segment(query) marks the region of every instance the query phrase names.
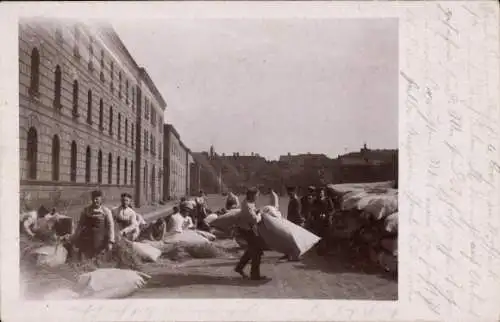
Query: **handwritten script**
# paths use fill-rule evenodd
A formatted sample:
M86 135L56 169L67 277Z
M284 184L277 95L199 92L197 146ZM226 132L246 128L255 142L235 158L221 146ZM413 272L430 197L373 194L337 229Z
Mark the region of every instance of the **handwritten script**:
M405 93L405 144L402 152L407 164L405 179L400 185L402 200L408 207L400 206L401 220L406 220L409 226L408 261L420 263L407 268L402 261L401 270L407 269L410 287L409 303L418 303L439 317L472 319L497 317L500 310L493 307L498 301L500 286L498 273L500 266L499 230L500 224L498 146L499 142L498 69L498 47L498 41L491 41L492 37L498 37L498 21L493 23L495 10L488 11L485 3L456 5L444 3L437 3L425 11L429 19L413 22L409 27L426 31L420 43L411 49L418 52L409 55L420 56L423 60L419 66L414 66L413 56L405 60L400 73L401 86ZM401 253L406 249L405 245L400 245Z

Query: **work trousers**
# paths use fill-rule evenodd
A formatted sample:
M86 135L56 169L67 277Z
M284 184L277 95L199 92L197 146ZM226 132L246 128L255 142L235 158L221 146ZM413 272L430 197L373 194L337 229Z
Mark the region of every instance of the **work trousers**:
M260 269L261 259L263 252L263 244L259 236L252 230L250 230L239 228L239 234L246 242L248 246L236 267L237 270L243 270L247 264L251 261L251 278L260 278Z

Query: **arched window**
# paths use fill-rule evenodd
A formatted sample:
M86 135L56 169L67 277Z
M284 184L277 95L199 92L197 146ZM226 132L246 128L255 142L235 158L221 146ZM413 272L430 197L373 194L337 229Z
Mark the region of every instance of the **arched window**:
M124 184L127 185L128 175L128 163L126 157L124 160Z
M77 80L74 80L73 85L73 115L77 116L78 114L78 108L79 90L79 85Z
M126 102L128 105L129 101L129 83L127 78L125 81L125 92Z
M111 137L113 134L113 108L114 107L110 106L110 114L109 118L110 116L109 123L109 133Z
M151 174L151 182L150 180L151 188L151 192L152 196L154 196L156 195L155 178L155 167L153 164Z
M101 98L99 102L99 126L100 130L103 130L104 128L104 110L103 99Z
M85 171L85 181L86 183L90 183L91 179L91 150L90 146L87 146L86 152Z
M131 103L133 109L135 105L135 89L133 85L132 84L131 95Z
M102 152L103 151L99 150L98 155L98 171L97 176L98 174L98 183L101 184L102 182L102 161L103 163L102 156Z
M70 181L72 182L76 182L77 172L77 146L75 141L72 141L71 147L71 151L70 170Z
M112 94L114 91L114 63L112 60L110 63L110 87Z
M125 143L127 146L128 142L128 120L126 117L125 122Z
M116 169L117 171L116 176L117 174L116 179L116 184L119 185L120 185L120 171L121 173L120 168L120 156L118 156L117 159L117 165Z
M54 135L52 141L52 180L55 181L59 181L60 167L59 168L60 162L60 142L59 137L58 135Z
M112 166L113 162L112 155L110 152L108 155L108 184L112 184Z
M27 145L27 150L28 172L28 178L35 180L37 177L37 159L38 143L37 130L33 127L31 127L28 132Z
M120 70L119 73L119 90L118 88L119 92L118 95L121 100L122 96L122 74Z
M62 76L61 69L59 65L57 65L55 71L55 78L54 97L54 107L59 108L61 107L61 84Z
M29 90L31 95L33 95L37 96L39 93L39 80L40 76L39 72L40 64L40 57L38 49L36 47L32 49L31 56L31 63L30 82L30 86Z
M117 129L118 140L121 140L121 113L118 113L118 131Z
M88 124L92 124L92 92L89 88L88 92L88 96L87 113L87 122Z
M94 68L93 63L94 52L93 45L93 38L91 37L89 37L89 46L88 44L89 50L89 56L88 69L92 72Z
M146 190L147 186L147 177L148 173L147 168L147 164L145 164L144 169L143 182L143 186Z
M131 125L131 146L134 147L135 140L134 133L135 126L133 122Z
M134 180L133 174L134 172L134 163L132 159L130 162L130 184L133 184Z
M104 49L101 49L100 56L101 57L100 60L100 66L102 72L104 69L104 55L105 57Z

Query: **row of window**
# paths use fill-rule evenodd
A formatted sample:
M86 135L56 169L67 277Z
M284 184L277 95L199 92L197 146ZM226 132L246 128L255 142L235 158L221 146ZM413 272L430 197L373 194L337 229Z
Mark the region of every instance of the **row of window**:
M182 162L184 161L182 157L181 151L182 151L180 147L176 145L171 145L170 151L171 155Z
M149 151L154 157L157 153L156 148L156 138L152 133L148 133L148 131L146 130L144 130L144 151L147 152ZM159 152L159 159L161 159L161 142L159 145Z
M145 98L144 111L144 117L146 120L150 120L150 124L154 129L158 124L158 129L161 134L163 130L163 121L161 117L157 117L156 109L152 108L152 104L148 98Z
M27 147L28 179L37 180L38 142L38 134L36 128L32 127L28 130ZM127 185L128 183L133 184L134 180L133 170L134 168L134 160L128 161L126 158L122 160L118 155L116 158L116 185L122 184L121 175L121 171L122 161L124 173L123 184ZM58 135L54 135L52 139L51 159L52 169L52 181L60 181L60 140ZM70 182L77 182L77 164L78 158L76 141L72 141L71 145L70 162ZM87 145L85 159L85 183L91 183L92 166L91 162L92 158L92 152L90 146ZM103 183L103 152L99 150L97 156L97 183ZM107 155L108 165L108 173L107 183L112 185L113 159L112 152Z
M39 90L39 53L37 48L32 49L31 62L30 87L29 94L38 96ZM58 108L62 108L61 99L62 73L61 68L58 64L54 72L55 76L54 99L54 106ZM74 117L79 117L79 84L78 80L74 80L73 83L72 112ZM87 93L87 123L92 126L93 122L92 116L93 114L93 94L90 88ZM156 156L156 140L151 133L149 138L145 130L144 151L150 151ZM102 97L99 101L99 128L102 132L104 129L104 105ZM113 137L113 131L114 113L113 106L109 106L109 135ZM118 132L117 137L120 142L122 138L121 135L122 117L121 113L118 113ZM129 126L128 119L125 119L125 144L128 145L129 136L128 133ZM134 147L134 131L135 127L133 123L130 124L131 140L131 146ZM160 160L161 158L161 151L160 153Z
M118 73L118 90L117 95L120 100L124 98L127 105L129 102L129 93L131 98L131 107L135 108L135 87L132 83L129 88L129 80L125 78L125 95L123 95L122 90L123 79L121 69ZM73 54L76 58L80 58L80 41L81 32L79 26L75 24L74 29L74 39ZM90 73L92 74L94 70L94 38L89 35L88 50L89 55L88 58L88 68ZM99 76L100 80L104 85L106 80L105 71L105 49L100 49L100 71ZM114 61L110 60L110 89L111 93L115 93L114 80ZM62 32L59 26L56 30L56 39L62 43Z
M152 102L147 98L145 98L145 102L144 115L145 119L150 119L152 127L156 127L157 123L156 118L156 114L155 110L152 106ZM92 73L93 70L94 46L94 39L90 35L89 40L89 69ZM77 57L80 57L79 53L80 31L77 25L74 26L75 37L74 52ZM100 75L100 79L104 84L105 80L104 72L105 68L105 54L104 49L101 49L100 54L100 66L101 70ZM114 92L114 62L110 60L110 89L113 94ZM118 73L118 98L122 100L122 73L120 70ZM127 78L125 81L125 101L128 105L129 101L129 82ZM134 101L135 94L134 85L131 86L132 92L132 108L136 107L135 106L135 99ZM159 130L161 133L162 129L163 122L159 122Z
M33 95L38 95L39 85L39 56L38 49L34 48L32 51L31 72L30 93ZM54 106L58 108L62 108L61 99L61 92L62 74L61 67L57 65L54 72L55 76L54 97ZM78 104L79 98L79 84L78 80L74 80L73 85L73 115L78 118L79 114L79 108ZM89 89L87 93L87 123L92 126L93 122L92 116L93 114L93 97L92 90ZM102 97L99 101L99 127L102 132L104 129L104 105ZM113 107L109 106L109 134L113 136L113 122L114 114ZM122 139L121 134L122 118L121 113L118 113L118 140ZM128 144L129 138L128 133L129 129L128 119L125 119L125 144ZM130 123L131 139L131 145L134 146L134 124Z
M157 175L158 177L158 181L156 181L156 168L154 164L153 164L150 175L151 177L148 176L148 165L146 161L143 170L144 171L143 176L144 180L143 181L143 188L147 191L149 185L150 185L155 188L156 182L160 183L160 191L161 189L161 178L162 174L159 170Z

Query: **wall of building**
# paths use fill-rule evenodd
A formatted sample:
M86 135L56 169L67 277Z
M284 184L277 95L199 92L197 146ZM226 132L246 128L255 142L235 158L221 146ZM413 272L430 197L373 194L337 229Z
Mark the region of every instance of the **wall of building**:
M179 135L176 131L169 123L164 126L164 151L165 157L164 168L164 172L168 174L168 176L164 178L164 199L168 200L181 198L190 194L190 188L189 190L190 183L188 173L190 171L188 163L189 157L189 150L182 142Z
M192 168L191 166L194 162L194 160L190 150L187 150L186 156L187 160L186 169L186 195L194 195L190 192L192 191L191 186L192 178L191 180L192 174Z
M102 189L109 200L116 199L121 191L133 192L136 181L135 171L136 147L133 135L137 135L135 128L137 117L135 99L137 92L134 87L138 80L138 71L114 33L109 29L59 21L26 20L21 22L19 28L19 65L20 159L21 193L30 192L34 203L50 206L56 203L77 205L82 197L95 188ZM36 52L39 56L38 91L32 89L32 75L36 75ZM36 133L36 144L31 144L30 152L36 147L36 154L28 152L28 133ZM29 155L36 155L36 176L30 176L29 169L35 160ZM60 72L60 94L58 94L56 76ZM72 163L72 149L76 145L76 162ZM87 174L87 159L91 171ZM119 74L122 79L120 92ZM79 85L75 92L75 82Z
M163 163L163 139L164 107L162 108L161 103L155 96L152 91L148 86L147 82L143 80L141 83L141 88L142 98L141 96L142 114L140 141L142 146L141 151L142 158L141 165L144 180L142 181L143 189L142 195L146 202L151 202L156 203L162 200Z

